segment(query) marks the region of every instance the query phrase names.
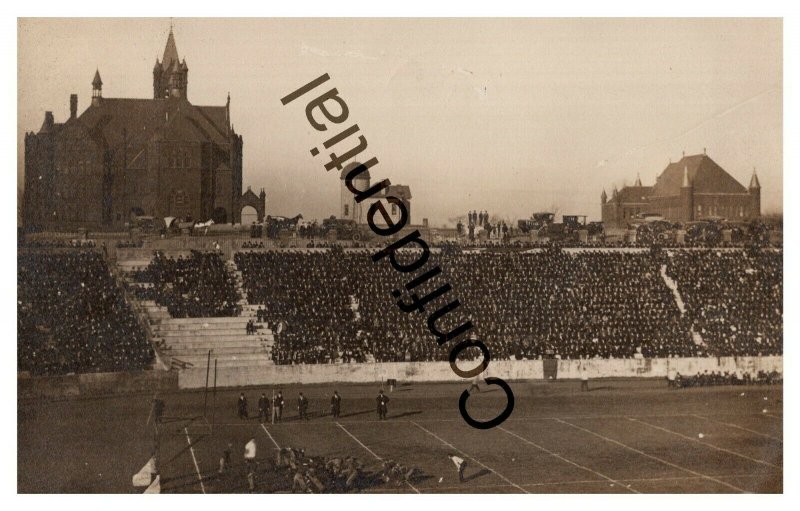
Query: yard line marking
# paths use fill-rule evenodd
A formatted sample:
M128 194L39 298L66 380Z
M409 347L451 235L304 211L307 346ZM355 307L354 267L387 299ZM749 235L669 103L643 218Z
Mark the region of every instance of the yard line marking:
M752 433L756 435L765 437L777 441L782 442L782 439L750 429L740 426L736 424L719 421L709 417L698 415L694 415L695 417L706 420L738 429Z
M763 415L774 418L783 420L782 419L782 418L783 417L768 413L763 413L760 415Z
M526 487L559 486L567 486L575 484L606 484L606 481L598 480L574 480L570 481L555 481L549 482L527 483L520 485ZM618 480L623 483L640 482L686 481L692 481L704 479L702 476L678 476L674 477L648 478L626 479ZM464 486L438 486L429 488L423 488L422 492L426 494L438 491L459 490L463 490ZM471 489L506 488L513 486L508 484L484 484L470 486ZM384 493L386 490L379 488L362 489L362 493ZM720 475L715 477L737 477L734 475Z
M605 475L601 473L572 461L524 437L501 426L498 426L499 429L540 450L565 462L578 468L595 474L596 475L613 483L618 484L622 487L633 493L641 493L636 490L624 485L619 481Z
M265 424L260 424L261 427L273 443L274 444L276 449L280 450L280 446L279 445L272 436L264 425Z
M379 462L384 460L363 443L343 426L343 425L336 421L336 425L340 428L346 433L362 447L375 457ZM422 493L414 486L410 482L406 481L406 484L411 488L418 494Z
M763 460L756 459L740 453L721 447L712 444L707 442L703 442L698 439L656 425L640 420L632 418L628 418L628 420L651 427L658 430L675 435L682 438L692 441L704 446L710 447L717 450L757 463L777 468L779 468L777 465Z
M690 417L694 415L688 413L681 414L611 415L585 415L563 416L559 417L551 416L516 416L506 419L509 421L550 421L558 419L569 420L594 419L626 419L630 417L645 418L671 418ZM394 419L389 422L381 420L344 420L338 421L344 424L362 424L383 423L387 424L392 423L403 422L410 423L411 421L407 419ZM711 415L722 417L753 417L766 415L780 419L781 417L773 415L760 413L730 414L720 414L716 413ZM285 422L272 425L274 427L317 426L320 422ZM417 418L417 422L463 422L462 418ZM215 423L215 426L236 427L251 427L251 424L238 422L234 423Z
M354 440L362 447L375 457L378 461L383 461L383 459L375 453L368 447L352 434L343 426L338 422L335 424L340 428Z
M434 433L423 427L414 421L409 421L409 422L438 440L455 451L460 453L466 457L471 459L479 465L488 470L518 489L525 493L530 493L521 486L513 482L495 470L489 467L465 452L457 448Z
M563 420L561 419L555 419L556 421L588 433L632 451L672 467L718 483L742 493L748 493L748 492L736 486L715 478L678 465L662 459L642 451L590 430Z
M194 452L192 443L186 426L184 429L191 454L194 464L198 478L201 488L202 493L204 494L206 493L203 482L198 463Z

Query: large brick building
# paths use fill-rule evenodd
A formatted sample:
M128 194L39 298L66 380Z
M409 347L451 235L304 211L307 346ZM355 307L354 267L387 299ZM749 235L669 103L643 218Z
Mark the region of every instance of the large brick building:
M174 35L170 29L162 61L157 59L153 71L153 99L109 98L102 96L103 83L98 70L94 76L91 103L83 113L78 114L78 97L73 93L70 98L70 116L64 123L56 123L51 112L46 112L43 124L37 133L28 133L25 137L25 190L23 214L24 227L28 230L67 230L83 227L93 229L120 229L134 216L190 218L197 221L240 222L243 205L253 205L263 217L265 195L242 194L242 137L235 132L230 121L230 96L222 106L196 106L188 100L188 67L185 60L179 60Z
M654 186L643 186L638 176L634 186L626 186L619 190L615 187L609 199L604 189L601 196L602 219L606 228L625 228L636 215L650 214L663 216L667 220L680 223L713 218L725 218L731 221L743 221L760 217L760 186L755 170L747 189L705 154L682 156L680 161L669 164L657 178Z

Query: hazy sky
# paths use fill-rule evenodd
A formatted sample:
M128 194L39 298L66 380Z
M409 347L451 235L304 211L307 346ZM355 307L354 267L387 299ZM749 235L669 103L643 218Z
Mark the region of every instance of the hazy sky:
M229 91L234 128L244 137L244 187L267 188L267 214L290 215L301 213L308 219L338 214L339 174L324 172L322 156L313 158L308 151L329 137L309 127L301 100L283 107L278 99L326 71L350 109L349 121L357 122L370 145L365 155L379 157L372 176L411 186L413 222L428 217L435 226L475 208L514 220L547 209L599 218L601 190L633 183L638 171L644 184L650 186L669 161L704 151L746 186L755 166L762 186L762 207L765 212L782 211L782 28L780 20L719 20L412 19L174 19L174 30L178 51L189 67L189 101L201 105L223 105ZM78 93L80 112L88 106L95 67L101 70L104 97L152 97L152 66L164 50L170 19L29 19L19 21L18 126L21 176L24 132L39 129L46 110L52 110L58 123L68 118L70 93Z

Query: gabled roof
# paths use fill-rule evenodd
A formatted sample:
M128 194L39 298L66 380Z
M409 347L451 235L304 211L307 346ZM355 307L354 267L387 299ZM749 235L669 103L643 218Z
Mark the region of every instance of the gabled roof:
M625 186L613 195L609 202L630 203L637 203L646 202L649 195L651 195L654 187L648 186Z
M79 118L86 127L100 135L110 147L114 148L127 141L129 152L135 154L142 145L155 137L177 140L184 136L188 140L206 140L222 145L228 143L227 130L227 123L224 116L219 115L218 110L224 111L224 107L196 107L183 98L156 99L102 98L98 105L91 105Z
M412 198L409 186L405 185L390 185L384 189L383 196L394 196L398 198L407 200Z
M187 108L183 108L169 112L169 117L165 124L158 128L153 139L160 140L187 142L203 142L209 140L211 136L197 121Z
M655 196L672 196L679 195L683 183L684 173L688 174L689 182L693 189L694 193L747 193L746 188L704 153L697 155L685 156L677 162L669 164L659 176L651 194Z
M242 199L245 200L246 198L250 198L252 200L259 200L258 196L254 193L250 187L248 187L247 191L243 194Z
M219 134L224 137L228 136L227 130L228 120L227 108L224 106L195 106L199 114L202 115Z

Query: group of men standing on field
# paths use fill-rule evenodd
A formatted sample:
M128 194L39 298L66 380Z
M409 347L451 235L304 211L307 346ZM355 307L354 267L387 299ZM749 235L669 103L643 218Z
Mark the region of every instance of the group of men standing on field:
M269 421L276 422L281 422L285 400L280 390L270 400L263 392L258 401L258 419L262 424ZM387 420L389 397L380 389L376 400L376 410L379 420ZM309 399L299 392L297 401L298 419L309 420ZM335 419L340 418L341 408L341 397L335 389L330 399L330 415ZM242 391L237 402L237 414L240 420L249 419L248 400Z

